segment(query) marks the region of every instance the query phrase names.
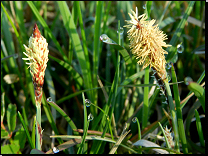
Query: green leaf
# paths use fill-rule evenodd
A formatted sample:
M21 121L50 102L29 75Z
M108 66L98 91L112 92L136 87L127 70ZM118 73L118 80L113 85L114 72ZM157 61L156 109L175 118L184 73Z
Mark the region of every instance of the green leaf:
M175 109L175 105L174 107L173 100L171 90L168 82L166 81L164 81L165 86L168 98L170 109L172 121L174 136L175 134L175 148L178 153L179 151L179 139L178 124L178 120L177 115Z
M14 142L13 143L20 146L20 149L23 149L25 145L26 139L26 134L23 127L21 127L16 133L14 137Z
M205 140L204 140L202 127L199 114L197 110L195 108L196 125L197 129L197 131L198 133L201 146L205 147Z
M205 113L205 89L195 82L190 82L188 86L189 90L193 91L195 95L199 100L201 104L204 111Z
M16 116L17 116L16 112L17 110L16 105L10 104L8 105L7 114L7 119L8 127L10 132L13 132L16 126Z
M30 153L31 154L45 154L45 153L37 149L32 149Z
M42 99L42 104L47 117L50 124L52 128L55 133L55 134L59 134L58 131L58 130L54 121L54 117L53 119L52 114L48 104L47 103L46 98L44 93ZM60 144L64 142L60 139L58 139L58 141Z
M159 26L160 29L162 29L167 26L170 25L170 24L175 22L175 19L171 17L168 17L162 21Z
M179 39L185 26L185 24L193 8L193 6L195 2L196 1L192 1L188 3L190 4L189 5L186 10L186 11L183 16L183 17L178 25L178 26L169 44L172 45L172 46L166 49L169 52L166 58L167 62L171 62L170 61L174 63L172 59L177 52L175 49L175 47L177 43L177 42Z
M180 99L178 86L177 82L177 78L175 70L173 64L172 65L171 71L172 75L172 82L176 84L173 84L174 99L175 99L176 110L178 121L179 134L181 141L183 152L185 154L187 154L188 153L187 142L185 134L184 125L183 121L182 110L180 106L180 101L181 101Z
M84 108L84 129L83 127L84 131L81 143L77 152L77 154L83 154L83 147L85 142L85 138L86 138L89 125L90 122L87 118L87 113L85 99L84 93L82 93L83 102Z
M50 55L49 54L49 58L52 59L58 63L63 67L68 70L69 73L74 73L73 77L75 78L73 79L80 79L80 75L79 72L75 71L71 64L68 63L70 62L66 62L59 59ZM81 83L83 82L82 80Z
M165 139L166 145L170 150L171 148L171 147L168 141L167 137L165 133L165 131L162 126L160 122L158 122L159 125L162 131L163 135Z
M31 143L34 148L35 146L35 126L36 120L36 116L33 117L34 121L33 119L33 124L31 136Z
M19 145L13 144L9 144L7 145L1 146L1 154L17 154L18 150L19 152L20 146Z
M52 101L49 100L51 99L47 99L48 104L50 104L54 109L55 107L56 111L58 111L65 119L71 127L73 130L76 130L77 128L73 121L71 119L63 110L63 109L60 108L57 104ZM78 132L74 131L74 135L75 134L78 134Z
M173 18L170 17L170 18L169 17L163 21L162 21L163 20L164 16L170 4L171 4L171 1L168 2L163 12L162 15L160 15L160 18L158 22L158 25L160 29L162 29L162 27L166 26L166 25L170 24L169 22L170 22L170 19L173 19L175 21ZM165 21L167 20L168 22ZM167 19L168 19L168 20ZM161 22L162 21L162 22Z
M82 44L80 40L79 35L76 29L76 26L74 22L74 19L72 19L71 13L66 2L63 2L59 1L57 2L60 9L60 12L62 16L64 25L67 31L70 36L75 52L76 55L79 63L80 68L81 66L82 77L83 75L84 85L86 89L88 89L92 88L92 80L91 75L89 71L90 71L88 64L86 62L86 57L82 47ZM88 95L90 99L93 99L93 96L91 92L87 92Z
M4 98L5 96L5 92L3 92L1 98L1 123L3 123L3 121L5 113L5 102Z
M147 12L149 18L150 16L151 11L152 1L147 1L146 3L146 7L145 12Z
M92 74L92 79L95 81L92 81L92 84L93 88L97 87L98 84L96 80L97 79L99 63L100 63L100 58L101 50L100 45L101 45L99 41L99 37L101 34L101 24L103 13L103 1L97 1L96 4L95 18L94 27L94 32L93 49L93 56L92 61L93 59ZM98 98L98 94L97 90L94 90L93 92L93 96L91 97L90 98L93 103L97 105L97 101L96 100L94 100ZM96 117L97 111L98 110L94 108L96 107L90 107L90 109L93 115ZM94 122L93 120L92 124Z
M8 136L9 134L7 131L2 128L1 129L1 139L6 139L10 137Z
M29 144L31 149L34 149L35 147L32 142L28 129L22 117L22 116L18 110L18 115L21 122L23 126L26 133Z
M105 34L103 34L100 36L100 40L105 43L108 44L112 45L116 50L118 50L123 57L126 63L127 64L131 64L132 62L131 58L129 54L126 49L115 42L111 39Z
M201 83L205 76L205 70L204 70L200 77L197 81L198 85L199 84ZM187 102L188 102L189 98L183 102L181 106L181 109L184 107ZM187 96L188 97L191 93L191 91L190 91Z
M198 84L194 82L191 82L188 86L189 89L194 92L197 97L203 96L205 93L205 91L203 87L202 87Z
M66 143L69 142L71 142L67 144L72 144L73 142L73 146L76 142L80 143L82 138L82 136L66 135L53 135L55 136L51 136L51 138L58 138L71 139L71 140L66 142ZM101 136L92 135L88 135L87 137L86 135L86 140L98 140L107 142L114 143L115 145L116 141L113 140L106 137L102 138ZM130 148L130 147L123 144L121 144L119 145L125 148L133 153L137 153L134 149Z

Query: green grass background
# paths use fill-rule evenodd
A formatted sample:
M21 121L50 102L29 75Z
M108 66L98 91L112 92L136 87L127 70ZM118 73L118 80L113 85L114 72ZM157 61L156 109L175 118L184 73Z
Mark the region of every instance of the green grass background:
M166 57L168 62L175 63L167 71L172 78L170 83L182 82L187 77L191 77L193 81L203 85L205 78L205 1L192 2L186 1L175 1L171 2L161 1L136 2L126 1L99 1L51 2L39 1L22 2L1 1L1 8L1 133L1 153L30 153L35 147L35 129L34 125L35 109L34 91L31 76L23 58L24 49L23 44L27 45L36 22L43 36L47 39L49 47L49 58L45 75L44 94L42 101L42 115L43 141L42 152L50 151L51 146L59 146L60 152L71 153L88 153L92 154L113 152L114 153L148 153L155 152L148 147L131 145L142 138L156 143L170 152L195 153L205 153L205 148L203 136L205 112L202 108L204 95L198 95L184 83L170 85L176 110L179 132L179 140L180 148L172 149L165 146L163 142L155 137L147 137L152 134L156 135L164 135L158 123L170 128L170 124L163 110L169 111L169 106L163 103L166 98L156 89L151 92L154 87L153 71L148 68L142 71L136 60L132 55L129 48L129 41L127 37L127 29L123 28L123 34L117 33L125 25L125 21L130 19L128 14L137 7L139 14L147 13L150 19L156 19L159 26L168 36L166 43L171 44L171 48L166 49L169 53ZM99 40L102 34L107 34L117 45L107 44ZM127 64L120 53L128 51L133 63ZM177 44L182 44L184 49L182 53L177 52ZM49 137L53 134L60 135L65 135L54 140ZM85 99L89 99L92 103L90 107L86 107ZM91 113L94 118L91 122L87 117ZM131 122L132 117L137 117L137 123ZM78 144L74 143L70 138L75 138ZM85 142L80 136L84 137L90 141ZM47 97L52 97L52 101L46 101ZM116 142L119 146L118 148L114 146ZM128 124L125 130L125 123ZM118 45L123 48L118 49ZM11 83L6 82L11 79Z

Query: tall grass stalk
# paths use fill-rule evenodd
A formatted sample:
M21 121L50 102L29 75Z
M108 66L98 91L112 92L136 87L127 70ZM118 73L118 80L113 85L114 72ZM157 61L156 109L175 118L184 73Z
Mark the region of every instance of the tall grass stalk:
M166 89L167 94L170 108L170 110L172 121L173 128L175 140L175 148L178 152L179 150L179 135L178 128L177 119L177 115L175 109L175 107L173 103L172 95L169 84L167 81L164 81L164 82Z

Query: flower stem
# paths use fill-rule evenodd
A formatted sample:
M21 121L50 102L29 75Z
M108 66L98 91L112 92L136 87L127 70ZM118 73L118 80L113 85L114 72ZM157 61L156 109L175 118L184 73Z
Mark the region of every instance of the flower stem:
M170 109L172 120L173 129L174 133L175 141L175 148L179 153L179 137L177 120L177 116L175 111L175 107L173 103L172 95L169 84L167 81L164 81L164 83L165 85L168 98Z
M42 91L42 86L38 86L36 82L32 84L34 84L35 95L36 107L36 149L41 150L42 144L42 135L41 120L41 107Z
M36 123L36 149L41 150L42 139L42 135L41 120L41 104L37 104L39 105L36 105L36 120L37 118Z
M143 116L142 114L142 128L143 130L146 126L147 127L148 118L149 114L148 116L149 112L149 101L148 97L149 91L149 87L144 87L144 94L143 99L144 103L142 111ZM145 70L145 77L144 84L149 84L149 67L146 67Z

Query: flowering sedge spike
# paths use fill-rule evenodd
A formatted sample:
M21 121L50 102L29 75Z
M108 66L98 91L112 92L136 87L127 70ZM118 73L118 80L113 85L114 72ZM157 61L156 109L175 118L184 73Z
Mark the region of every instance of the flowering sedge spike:
M167 39L167 35L165 34L160 30L159 29L158 25L159 24L155 25L154 24L156 20L153 19L149 21L147 21L147 17L144 13L138 17L138 11L136 7L136 14L135 12L131 10L132 14L129 13L131 20L126 20L127 24L127 25L123 26L129 28L128 32L127 32L129 40L130 40L130 47L133 54L135 55L136 59L139 59L138 64L143 65L142 69L143 69L150 65L150 69L152 66L154 70L155 69L157 74L159 78L160 79L164 81L167 79L166 76L166 71L165 66L167 62L166 62L164 54L167 54L167 50L166 52L162 47L167 47L172 46L167 44L163 41Z
M172 138L170 130L172 129L168 129L167 126L166 126L164 130L165 132L165 134L170 145L172 149L174 149L174 145L173 136Z
M28 64L30 68L30 72L32 76L33 83L35 91L36 106L37 104L41 105L42 91L42 89L44 81L45 72L47 65L48 59L48 55L49 51L48 48L48 44L45 38L41 35L37 25L36 23L33 29L33 33L29 40L29 46L24 45L26 52L22 52L28 57L26 58L21 58L24 60L28 60L30 61L25 63Z

